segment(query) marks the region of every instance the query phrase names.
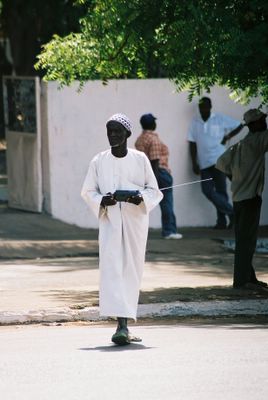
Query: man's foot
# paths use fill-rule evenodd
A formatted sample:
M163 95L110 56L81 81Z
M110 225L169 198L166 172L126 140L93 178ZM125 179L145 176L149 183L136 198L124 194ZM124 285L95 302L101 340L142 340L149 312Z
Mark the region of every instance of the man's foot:
M131 340L130 341L130 336L127 328L119 328L121 329L117 329L115 333L112 337L112 342L116 344L121 346L124 345L130 344Z
M142 339L139 337L133 335L128 332L128 329L124 328L120 328L122 329L118 329L112 337L112 342L118 345L126 345L131 343L132 342L142 342Z
M251 282L259 286L266 288L268 288L268 284L265 282L259 280L255 280L257 281Z
M128 334L130 342L142 342L142 339L139 337L133 335L129 333L129 336Z
M247 282L249 283L247 283L243 285L233 285L234 289L254 291L257 292L263 292L268 293L268 287L266 286L261 285L257 283ZM260 282L259 280L258 282ZM263 281L262 283L264 283Z
M164 239L179 239L183 238L183 235L179 233L172 233L166 236L163 236Z

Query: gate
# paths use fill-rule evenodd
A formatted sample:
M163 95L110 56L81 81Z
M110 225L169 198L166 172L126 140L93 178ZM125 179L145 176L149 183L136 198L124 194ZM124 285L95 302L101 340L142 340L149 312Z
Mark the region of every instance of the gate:
M41 159L40 98L40 80L36 77L3 77L4 103L5 118L6 130L7 154L8 192L8 203L10 207L29 211L42 212L42 182Z

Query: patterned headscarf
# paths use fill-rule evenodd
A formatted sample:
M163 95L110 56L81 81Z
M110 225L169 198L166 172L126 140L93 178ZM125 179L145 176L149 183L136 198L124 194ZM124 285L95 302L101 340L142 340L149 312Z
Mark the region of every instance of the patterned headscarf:
M125 115L120 113L118 113L113 115L108 119L107 123L111 121L114 121L118 122L122 125L131 133L132 128L130 119Z

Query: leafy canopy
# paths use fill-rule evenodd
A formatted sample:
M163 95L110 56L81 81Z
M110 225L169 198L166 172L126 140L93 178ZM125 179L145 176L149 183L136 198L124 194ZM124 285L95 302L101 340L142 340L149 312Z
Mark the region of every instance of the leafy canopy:
M46 70L46 80L58 80L61 85L68 85L76 79L83 85L88 79L100 79L105 82L112 78L145 78L165 76L174 81L179 90L189 89L190 98L204 90L209 91L210 87L216 84L226 86L233 90L235 97L244 103L251 97L261 95L264 103L268 102L268 82L267 78L268 62L268 0L190 0L185 1L163 0L78 0L88 7L87 15L80 20L80 32L62 37L55 35L51 41L44 46L36 67Z

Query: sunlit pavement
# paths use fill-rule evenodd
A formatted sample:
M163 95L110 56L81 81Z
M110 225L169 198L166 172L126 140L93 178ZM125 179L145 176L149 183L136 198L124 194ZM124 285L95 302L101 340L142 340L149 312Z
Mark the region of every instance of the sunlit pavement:
M241 322L236 323L200 322L190 323L151 325L132 325L131 329L133 333L142 337L144 342L118 348L109 341L114 331L114 325L109 324L102 326L91 325L51 326L24 326L0 327L0 388L1 398L8 400L81 400L85 399L96 400L114 399L119 400L160 400L165 399L210 400L221 399L266 400L268 395L268 342L267 325Z

